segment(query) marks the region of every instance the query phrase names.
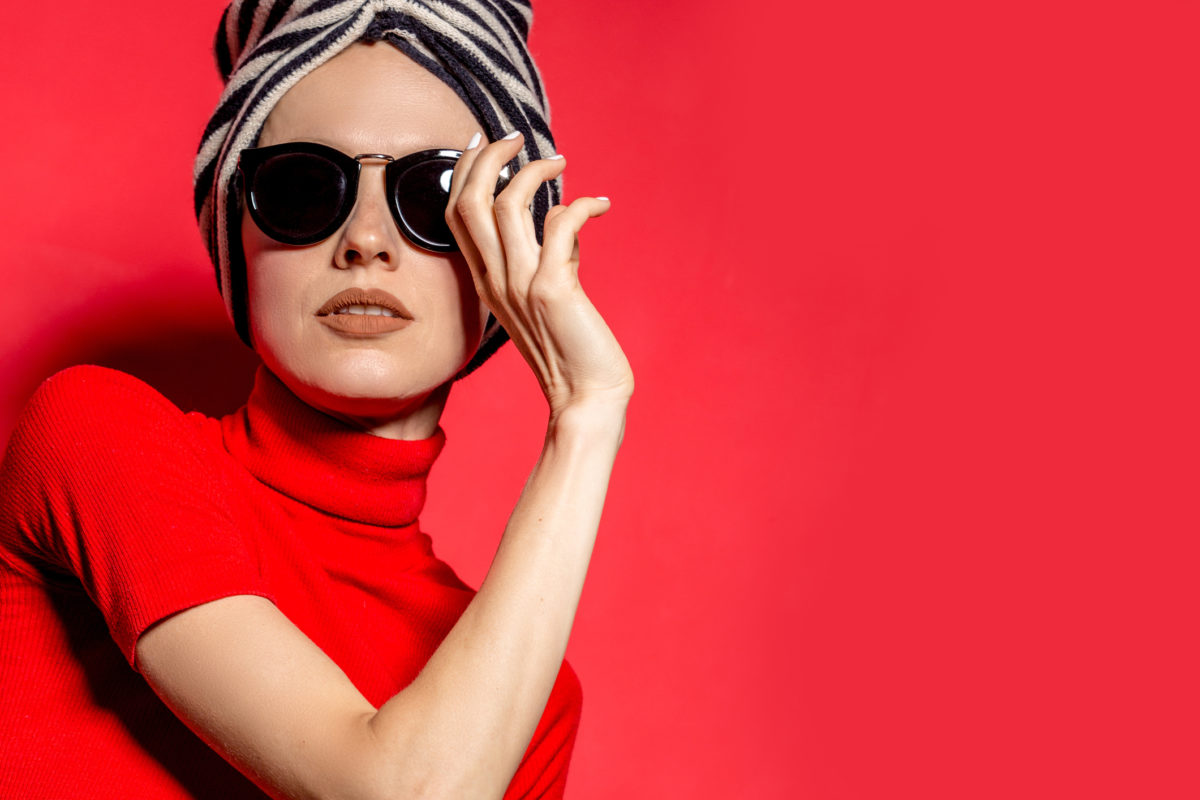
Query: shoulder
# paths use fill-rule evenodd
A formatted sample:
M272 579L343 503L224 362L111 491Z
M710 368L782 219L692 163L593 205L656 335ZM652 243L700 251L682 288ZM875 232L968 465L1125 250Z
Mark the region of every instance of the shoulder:
M58 417L71 417L83 414L93 418L97 412L107 410L117 415L141 412L149 412L182 416L182 412L159 392L138 378L118 370L92 365L80 365L65 369L46 379L30 398L25 413L37 415L50 413Z
M79 582L102 614L130 664L137 636L156 620L223 594L260 594L264 592L254 556L243 534L228 484L227 461L201 427L207 417L185 414L160 393L137 378L114 370L90 366L70 368L49 378L36 391L24 409L0 470L0 558L35 580L57 573Z
M78 473L85 463L95 467L94 473L105 474L120 461L139 465L144 469L182 452L199 447L196 423L154 388L133 376L111 369L91 365L71 367L54 375L42 383L25 405L10 439L5 456L5 483L25 483L39 475L60 481Z
M201 517L209 527L226 518L224 461L198 423L208 419L199 415L187 415L152 387L130 375L100 366L71 367L44 381L25 406L10 439L0 469L0 516L24 528L26 538L75 535L85 538L119 524L155 531L159 520L179 519L188 514Z
M164 428L181 432L189 427L184 413L158 391L136 377L116 370L98 366L82 365L68 368L46 379L30 398L18 420L14 435L15 445L32 436L42 445L99 442L114 436L137 438L145 433L161 433Z

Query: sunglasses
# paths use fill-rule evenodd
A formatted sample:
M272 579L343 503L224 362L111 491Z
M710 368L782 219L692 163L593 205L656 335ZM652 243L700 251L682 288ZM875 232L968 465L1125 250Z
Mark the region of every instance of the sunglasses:
M328 146L309 142L294 142L243 150L238 163L240 188L252 219L262 232L280 243L306 246L326 239L343 225L356 203L362 159L385 160L385 189L390 211L399 229L412 244L432 252L454 252L459 248L444 219L453 170L462 152L450 149L428 149L397 158L381 154L348 155ZM497 194L511 177L507 166L501 171Z

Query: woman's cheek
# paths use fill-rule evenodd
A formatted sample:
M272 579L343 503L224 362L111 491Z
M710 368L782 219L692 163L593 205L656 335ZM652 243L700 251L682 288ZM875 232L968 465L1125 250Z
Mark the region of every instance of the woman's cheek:
M464 346L470 351L468 357L473 356L481 341L489 314L488 309L476 292L472 278L464 257L459 253L455 253L450 260L451 271L457 290L459 305L459 317L464 334Z

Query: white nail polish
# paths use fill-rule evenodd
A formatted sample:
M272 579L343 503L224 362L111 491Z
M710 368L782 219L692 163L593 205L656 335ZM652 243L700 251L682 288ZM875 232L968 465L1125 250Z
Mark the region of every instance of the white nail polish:
M553 154L555 155L548 156L546 160L560 160L564 158L564 156L560 154Z
M521 133L515 130L503 137L504 140L508 140L515 139Z
M596 197L597 200L601 200L609 202L611 202L609 198L606 196L600 196Z
M466 150L473 150L479 143L481 139L481 132L476 132L472 137L469 142L467 146Z

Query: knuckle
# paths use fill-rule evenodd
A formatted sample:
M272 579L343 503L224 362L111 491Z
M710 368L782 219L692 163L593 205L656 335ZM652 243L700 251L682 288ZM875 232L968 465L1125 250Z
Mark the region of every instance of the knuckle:
M471 203L464 194L461 194L454 203L453 208L454 213L466 220L471 214ZM451 213L449 209L447 213Z
M475 211L483 205L484 196L477 186L471 184L464 186L455 203L455 207L463 214Z
M512 197L506 192L498 196L494 202L493 207L497 215L508 217L520 214L524 209L519 199Z
M548 225L552 223L555 229L568 228L575 228L579 223L580 215L575 207L564 207L562 211L551 219L548 220Z
M507 296L505 283L500 274L501 270L490 269L483 275L483 281L490 296L498 298Z
M522 305L526 302L527 298L526 294L518 284L509 284L506 288L505 295L510 305L514 307L518 307Z
M530 302L540 307L553 306L569 291L569 283L560 275L550 275L540 271L529 286L528 295Z

